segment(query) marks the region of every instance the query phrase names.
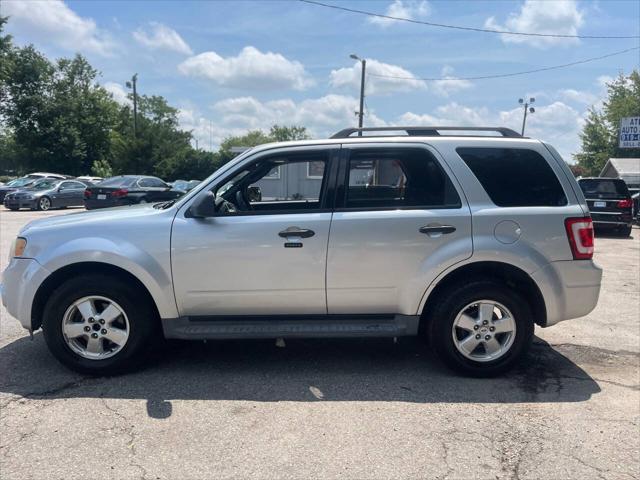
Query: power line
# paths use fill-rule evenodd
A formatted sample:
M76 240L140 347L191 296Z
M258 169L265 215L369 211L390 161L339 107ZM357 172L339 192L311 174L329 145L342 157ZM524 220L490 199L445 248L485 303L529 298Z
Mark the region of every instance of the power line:
M475 76L461 77L414 77L389 75L369 73L366 76L371 76L385 78L389 78L405 80L438 81L458 81L479 80L500 78L517 76L565 68L577 65L591 62L619 55L636 50L640 50L640 46L627 49L600 56L564 64L524 71L501 74Z
M424 21L413 19L382 14L325 3L314 0L298 0L298 1L309 4L364 15L386 19L401 21L435 27L477 32L509 35L524 36L559 38L596 39L635 39L640 38L640 35L624 36L607 36L585 35L553 34L526 32L519 32L480 28L437 23Z

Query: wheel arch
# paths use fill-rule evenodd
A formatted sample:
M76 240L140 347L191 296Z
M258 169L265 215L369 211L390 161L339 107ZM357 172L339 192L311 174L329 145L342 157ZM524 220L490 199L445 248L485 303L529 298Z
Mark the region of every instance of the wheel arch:
M157 317L160 318L158 307L153 297L144 283L133 274L122 268L111 264L98 262L78 262L60 268L51 273L42 283L38 288L34 297L31 312L31 326L34 331L40 328L42 324L42 318L45 305L48 299L55 289L65 281L79 275L89 273L103 274L115 277L130 283L140 290L152 306Z
M507 263L491 261L480 261L463 265L451 271L438 281L436 285L427 292L421 311L420 329L424 329L429 317L430 310L438 301L443 292L454 285L463 282L467 283L473 278L480 278L486 280L495 280L521 292L527 300L532 312L536 324L545 327L547 322L547 312L545 300L537 284L524 270Z

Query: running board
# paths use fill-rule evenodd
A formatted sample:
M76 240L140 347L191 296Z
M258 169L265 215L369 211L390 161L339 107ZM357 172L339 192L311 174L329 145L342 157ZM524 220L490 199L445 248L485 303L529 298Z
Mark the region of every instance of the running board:
M417 335L420 316L393 315L285 315L283 316L202 316L182 317L175 319L161 319L165 338L200 340L198 339L285 338L333 338L356 337L391 337Z

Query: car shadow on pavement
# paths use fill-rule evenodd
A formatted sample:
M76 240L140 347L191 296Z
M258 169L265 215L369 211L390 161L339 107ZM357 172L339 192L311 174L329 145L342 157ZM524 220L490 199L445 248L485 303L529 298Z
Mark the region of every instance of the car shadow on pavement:
M161 350L153 354L145 367L133 373L116 377L87 377L69 371L55 361L48 351L41 334L36 334L33 342L24 337L0 348L0 393L32 399L97 398L146 399L149 417L166 418L172 414L171 400L240 400L266 402L371 401L429 403L461 403L584 402L600 390L597 382L559 350L580 361L592 359L599 354L577 345L562 345L555 348L536 337L529 354L518 368L504 376L490 379L477 379L458 376L443 367L418 338L401 338L396 344L390 339L353 339L287 340L285 349L276 347L273 341L168 342Z

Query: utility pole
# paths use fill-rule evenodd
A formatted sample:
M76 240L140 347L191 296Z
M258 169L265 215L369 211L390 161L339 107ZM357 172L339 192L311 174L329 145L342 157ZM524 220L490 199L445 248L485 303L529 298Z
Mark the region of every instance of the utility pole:
M133 92L133 125L134 139L137 139L137 78L138 74L137 73L132 76L131 82L127 81L126 84L127 88L132 88ZM135 173L138 173L139 170L137 150L135 154L136 155L135 160Z
M359 110L357 113L359 118L358 123L358 127L361 128L363 127L364 105L365 83L366 61L367 60L359 58L356 54L351 54L350 58L361 62L361 80L360 95ZM362 136L362 131L358 132L358 136Z
M526 124L527 114L529 113L533 114L535 112L535 108L534 107L530 107L530 104L532 104L536 101L534 97L530 97L528 102L527 102L522 98L519 99L519 104L523 105L524 110L524 114L522 126L522 130L521 135L524 136L525 128Z

